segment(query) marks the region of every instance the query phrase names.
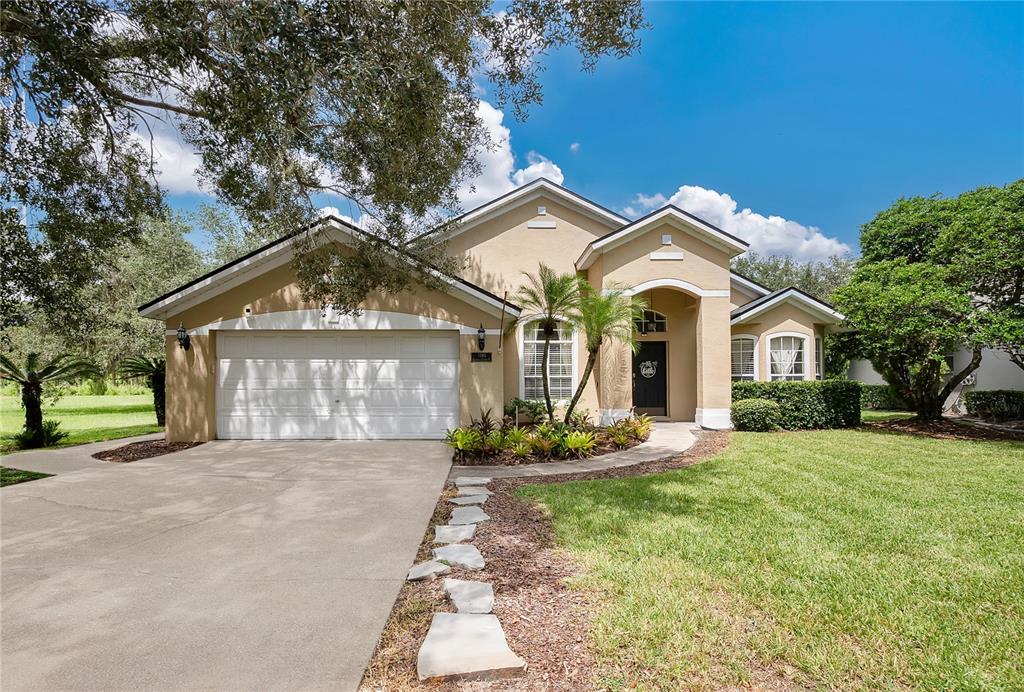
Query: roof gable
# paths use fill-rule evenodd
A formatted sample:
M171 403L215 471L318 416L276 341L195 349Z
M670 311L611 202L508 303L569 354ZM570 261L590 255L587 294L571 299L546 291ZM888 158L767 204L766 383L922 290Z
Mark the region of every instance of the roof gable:
M576 261L576 265L579 270L586 269L599 254L618 246L662 223L666 223L724 251L732 257L740 254L748 248L748 243L673 205L668 205L617 229L606 235L591 242Z
M816 317L821 322L835 324L845 320L845 316L830 305L794 287L788 288L767 294L736 309L731 312L731 325L737 325L756 321L756 317L782 304L788 304L793 305Z
M292 259L294 243L302 233L312 232L326 235L329 240L349 245L354 237L367 232L334 216L326 216L308 227L278 239L144 304L137 309L142 316L157 319L161 319L198 304L287 263ZM438 270L431 270L437 278L448 285L466 301L496 314L503 309L518 315L519 307L464 279L445 274ZM405 251L395 248L396 255L406 255Z
M538 178L461 215L454 220L456 224L452 231L445 235L445 240L457 236L476 226L503 213L512 207L532 201L545 195L610 228L618 228L627 223L627 219L604 207L572 191L545 178ZM421 234L420 239L436 231L431 230Z

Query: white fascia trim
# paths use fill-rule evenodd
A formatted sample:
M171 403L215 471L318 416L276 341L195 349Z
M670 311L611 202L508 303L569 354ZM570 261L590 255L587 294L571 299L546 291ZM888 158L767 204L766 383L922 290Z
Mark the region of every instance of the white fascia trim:
M810 350L810 341L811 335L806 333L789 331L775 332L766 335L765 340L766 346L768 351L767 358L768 371L766 381L782 381L780 380L773 380L771 370L771 340L778 337L793 337L802 339L803 343L804 359L804 365L803 380L811 380L810 371L809 358L813 358L813 354Z
M624 291L625 295L635 295L654 288L663 287L669 287L678 289L699 297L730 297L730 291L725 289L718 290L714 289L703 289L689 282L678 279L670 278L662 278L658 279L654 279L644 282Z
M575 263L578 271L589 267L596 255L623 244L631 237L658 223L665 221L672 222L675 227L736 256L748 250L748 245L731 237L701 221L684 215L671 207L665 208L588 245Z
M758 335L752 334L737 333L731 336L731 340L741 339L748 340L752 340L754 344L753 356L754 360L754 371L753 373L754 381L760 381L759 354L759 347L760 339Z
M774 307L783 302L790 302L795 304L810 313L819 316L827 323L838 323L845 320L845 316L820 302L807 297L791 289L788 289L774 298L731 320L731 325L747 324L753 317Z
M538 179L506 195L491 201L469 212L462 217L457 227L445 237L446 241L489 219L503 213L508 206L525 202L538 197L545 193L556 197L567 204L578 208L588 216L612 228L618 228L629 222L626 218L617 215L590 202L584 198L567 192L544 179Z
M753 294L757 297L762 297L768 295L771 291L761 287L747 279L734 273L730 273L730 280L734 283L738 284L741 288Z
M162 319L170 315L172 310L179 312L211 298L251 279L254 272L263 273L281 266L290 261L293 255L292 248L300 233L258 254L226 269L196 284L177 292L140 312L143 317ZM518 315L518 311L513 307L486 293L435 270L431 270L431 274L466 296L472 298L477 306L495 314L500 314L502 308L511 315ZM309 232L327 232L331 240L347 244L352 237L352 231L333 219L325 219L317 229Z
M208 335L211 330L226 331L270 330L444 330L457 331L461 334L476 336L480 328L426 316L386 311L364 310L358 315L335 315L328 311L326 315L318 309L297 310L255 314L250 316L219 321L187 330L189 335ZM500 329L485 329L487 336L496 336L500 334ZM166 336L176 336L176 330L167 329Z
M720 430L724 430L732 428L730 409L726 408L697 408L695 414L695 421L697 425L707 429Z

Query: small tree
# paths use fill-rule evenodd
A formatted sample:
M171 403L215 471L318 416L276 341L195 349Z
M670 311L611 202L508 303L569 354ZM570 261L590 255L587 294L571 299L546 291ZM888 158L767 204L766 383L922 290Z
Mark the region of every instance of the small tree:
M579 286L578 325L584 332L588 356L586 365L573 397L566 410L564 420L568 423L591 375L602 346L610 340L620 341L628 345L632 349L636 349L636 320L641 318L645 303L641 298L627 295L621 288L613 288L604 293L594 289L587 281L580 279Z
M159 358L149 358L141 356L135 356L125 359L121 364L119 370L120 375L125 378L142 378L146 380L152 391L157 424L161 426L165 425L165 390L166 360Z
M5 356L0 356L0 379L17 383L21 389L21 399L25 412L25 430L28 435L29 446L41 446L43 442L42 396L44 383L70 380L101 375L100 370L90 361L73 358L66 354L57 356L48 363L42 365L39 353L29 353L26 358L24 367L20 367Z
M548 361L551 341L560 321L575 326L578 321L579 286L577 277L573 274L559 274L545 264L540 264L536 276L524 271L527 282L518 290L515 301L524 309L520 316L510 322L508 328L511 333L519 326L537 323L543 335L543 348L541 366L541 375L545 406L549 420L554 420L554 407L551 399L548 373L549 369Z

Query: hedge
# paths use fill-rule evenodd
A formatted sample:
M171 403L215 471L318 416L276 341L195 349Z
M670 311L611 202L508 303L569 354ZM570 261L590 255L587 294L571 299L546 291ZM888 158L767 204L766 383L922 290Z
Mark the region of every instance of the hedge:
M732 382L732 397L734 402L749 399L768 399L779 404L781 411L780 426L787 429L811 429L852 427L860 424L861 400L861 383L847 380L823 380L819 381L774 381L770 382L740 381Z
M1011 420L1024 419L1024 391L1010 390L994 390L982 391L972 390L965 393L965 402L967 410L970 415L988 419L1003 420Z
M737 430L743 431L766 432L775 430L780 427L781 413L781 408L776 402L765 399L745 399L732 404L731 419L734 426Z
M912 410L910 406L898 393L893 385L883 384L862 384L861 401L861 408L868 409L902 411Z

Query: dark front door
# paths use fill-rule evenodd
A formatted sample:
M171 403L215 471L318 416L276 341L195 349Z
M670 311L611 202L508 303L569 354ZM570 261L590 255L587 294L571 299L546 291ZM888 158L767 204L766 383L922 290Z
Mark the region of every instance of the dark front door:
M650 415L661 416L667 415L666 341L644 341L639 343L639 348L633 357L633 404L636 411Z

